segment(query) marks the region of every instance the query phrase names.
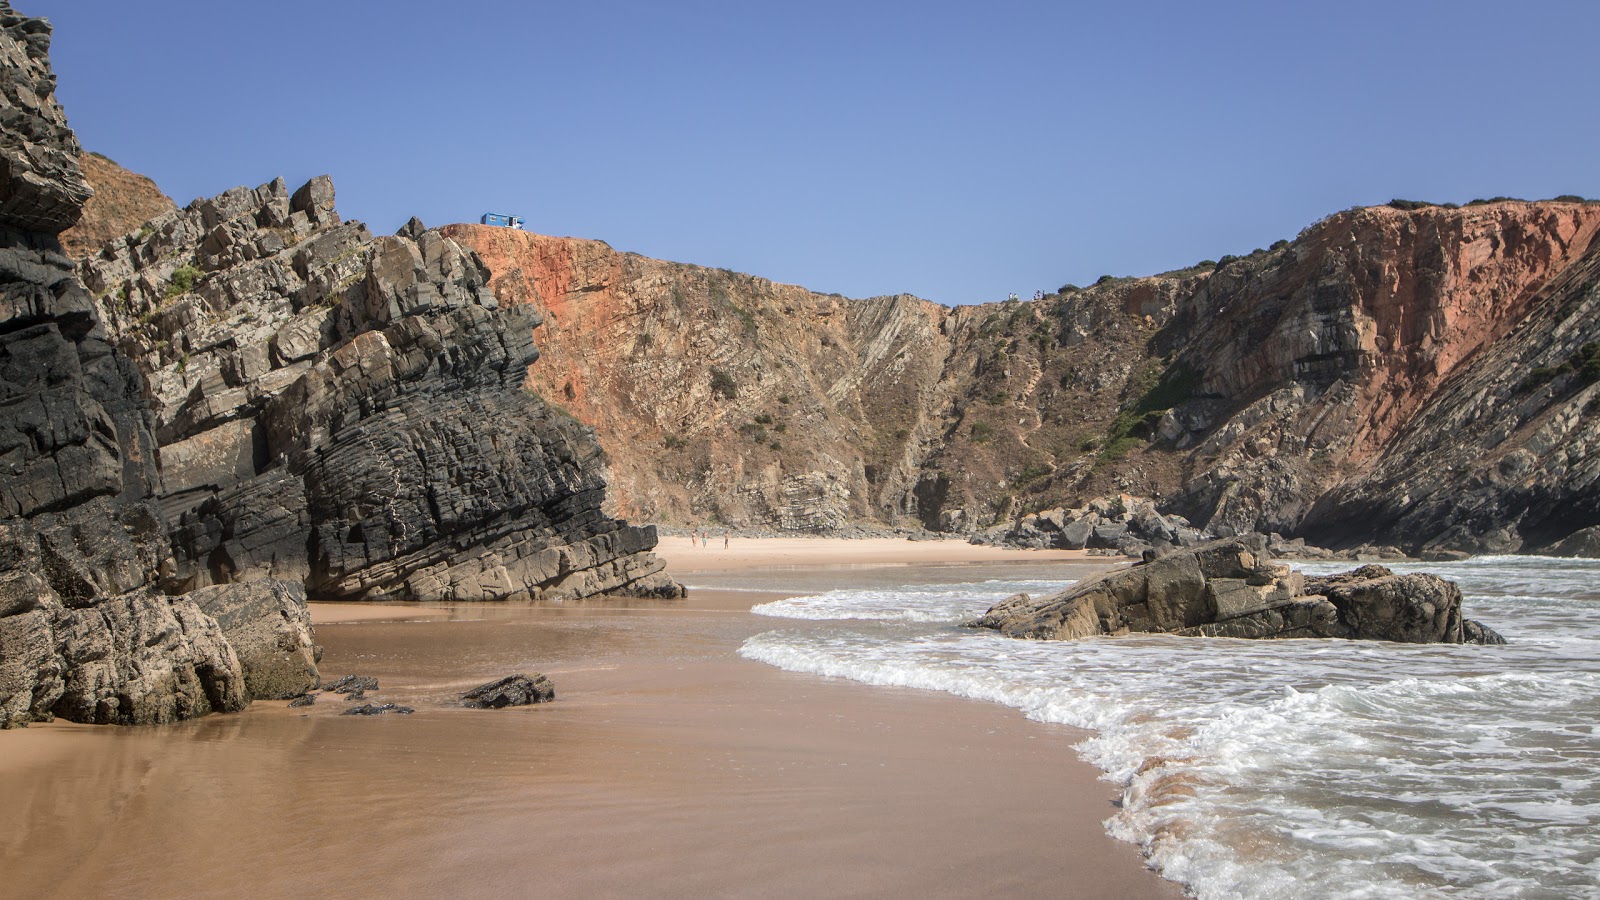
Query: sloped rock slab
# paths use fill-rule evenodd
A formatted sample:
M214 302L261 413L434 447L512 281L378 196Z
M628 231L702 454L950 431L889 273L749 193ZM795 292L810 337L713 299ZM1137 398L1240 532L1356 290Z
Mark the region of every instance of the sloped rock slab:
M462 695L462 705L472 708L494 709L552 701L555 695L553 682L544 675L535 673L534 675L516 674L482 685Z

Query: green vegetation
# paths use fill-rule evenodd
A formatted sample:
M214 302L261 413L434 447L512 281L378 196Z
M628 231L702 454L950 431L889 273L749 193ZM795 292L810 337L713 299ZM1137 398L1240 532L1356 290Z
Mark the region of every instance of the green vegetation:
M676 434L666 434L663 439L663 446L669 450L680 450L687 446L687 441Z
M760 413L753 418L755 422L762 425L772 425L774 421L773 417L769 414L765 413Z
M1130 392L1137 392L1137 398L1114 418L1107 430L1106 439L1095 464L1096 468L1108 463L1118 461L1151 438L1154 426L1168 410L1190 398L1200 382L1200 374L1181 362L1162 371L1158 362L1153 362L1129 381Z
M137 239L142 241L154 233L154 228L150 223L145 223L139 230L137 234Z
M1269 250L1273 251L1277 251L1288 247L1290 242L1286 239L1281 239L1270 244Z
M1117 281L1116 277L1109 274L1101 275L1096 281L1094 285L1099 286Z
M189 362L190 357L189 353L186 352L181 355L176 367L176 372L182 374L186 372Z
M1392 199L1386 206L1404 211L1411 211L1435 207L1447 209L1456 209L1459 205L1452 203L1446 203L1442 204L1425 201L1398 199Z
M1052 469L1048 466L1038 463L1034 463L1027 466L1012 479L1012 483L1018 486L1024 486L1041 478L1052 474Z
M1000 406L1005 404L1008 398L1008 392L1001 388L986 398L987 405L996 406Z
M972 425L970 431L970 437L973 443L982 444L989 441L993 433L993 428L986 423L978 422Z
M768 435L765 428L761 425L754 422L750 422L739 426L739 433L755 443L766 443L768 439Z
M1194 268L1203 269L1213 269L1218 266L1218 262L1216 260L1204 259L1195 264Z
M1553 198L1554 202L1584 203L1595 202L1577 195L1565 194Z
M787 405L791 402L791 398L786 394L777 396L777 401L781 404Z
M174 270L169 283L165 291L164 298L169 299L188 293L192 289L203 274L199 268L190 264L186 264Z
M737 389L736 382L727 371L712 366L710 385L712 393L730 400L736 397Z
M653 337L650 333L646 332L640 334L636 340L636 346L640 349L650 349L653 345Z
M1506 196L1496 196L1487 199L1479 198L1469 201L1465 206L1470 207L1505 202L1525 202L1518 198Z
M1073 283L1066 283L1057 289L1057 293L1063 295L1080 291L1082 289Z
M1079 442L1078 447L1080 452L1088 453L1096 450L1099 446L1099 442L1097 438L1090 436L1084 438Z
M1578 386L1587 386L1600 381L1600 342L1589 342L1584 344L1566 361L1556 366L1540 367L1531 370L1520 386L1523 391L1531 390L1549 382L1562 375L1569 373L1576 373Z

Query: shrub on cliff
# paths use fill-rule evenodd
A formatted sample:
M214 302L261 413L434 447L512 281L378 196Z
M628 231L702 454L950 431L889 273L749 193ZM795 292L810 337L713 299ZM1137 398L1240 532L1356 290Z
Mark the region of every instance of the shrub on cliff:
M1405 211L1409 211L1435 207L1447 209L1457 209L1459 204L1449 203L1438 204L1426 201L1421 201L1398 199L1393 199L1387 205L1393 208Z
M188 292L192 289L203 273L195 266L186 264L175 269L165 293L165 297L169 299Z
M712 367L710 386L712 392L726 399L734 399L737 391L736 382L730 374L720 368Z

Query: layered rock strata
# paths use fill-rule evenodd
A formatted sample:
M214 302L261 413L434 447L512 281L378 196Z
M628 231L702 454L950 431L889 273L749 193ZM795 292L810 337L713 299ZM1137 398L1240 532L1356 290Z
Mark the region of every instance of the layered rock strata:
M541 320L531 307L501 308L477 257L414 220L397 235L374 238L362 224L340 220L331 182L324 176L291 193L281 179L255 189L239 188L153 220L141 233L110 244L80 267L119 346L137 363L149 386L161 473L158 496L174 527L175 581L186 588L270 578L299 581L317 598L462 600L569 599L610 591L677 597L682 590L663 575L653 532L603 516L603 458L588 429L520 387L537 355L532 332Z
M1189 636L1249 638L1338 638L1383 640L1412 643L1505 643L1493 630L1461 616L1461 592L1453 583L1425 573L1397 575L1382 566L1370 565L1339 575L1310 578L1270 559L1261 535L1212 541L1081 582L1058 594L1036 599L1021 593L999 603L969 625L996 630L1010 637L1057 640L1132 633L1166 633Z
M82 722L133 724L167 722L242 707L249 701L242 666L219 625L189 598L169 596L162 583L174 566L154 492L159 479L151 419L142 402L144 384L136 365L115 348L55 236L74 222L89 190L77 166L79 147L53 97L54 79L48 67L49 27L43 20L22 18L0 1L0 231L0 728L60 716Z

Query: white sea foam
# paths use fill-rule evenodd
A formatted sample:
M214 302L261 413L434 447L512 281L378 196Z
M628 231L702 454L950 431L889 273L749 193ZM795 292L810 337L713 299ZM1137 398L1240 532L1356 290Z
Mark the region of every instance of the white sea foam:
M1020 592L1049 593L1061 589L1060 581L1022 580L991 580L964 584L927 585L871 590L844 589L785 599L756 606L750 611L762 616L817 620L873 620L936 623L960 623L981 614L998 601Z
M1009 593L1052 589L994 582L861 591L837 590L762 607L763 615L810 620L757 635L742 646L742 655L788 669L878 684L932 689L1015 707L1030 717L1094 730L1078 750L1124 788L1122 809L1107 825L1115 835L1141 845L1159 870L1204 897L1594 897L1600 869L1600 562L1502 557L1428 566L1462 582L1469 612L1506 634L1512 645L1495 648L1405 645L1339 641L1246 641L1140 636L1062 643L1017 641L953 626Z

